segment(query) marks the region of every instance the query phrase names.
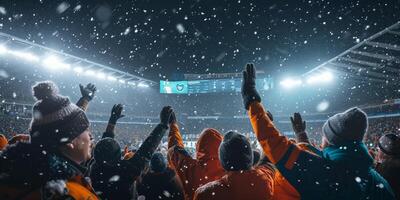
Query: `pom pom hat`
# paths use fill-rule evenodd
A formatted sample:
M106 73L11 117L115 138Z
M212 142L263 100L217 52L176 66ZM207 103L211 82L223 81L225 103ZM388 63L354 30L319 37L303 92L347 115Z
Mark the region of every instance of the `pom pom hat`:
M33 96L38 100L33 107L32 120L30 124L30 133L32 137L32 142L46 143L56 145L67 143L71 141L89 128L89 121L83 110L74 104L71 103L68 98L58 94L58 87L52 82L47 81L43 82L40 82L33 86L32 90L33 92Z

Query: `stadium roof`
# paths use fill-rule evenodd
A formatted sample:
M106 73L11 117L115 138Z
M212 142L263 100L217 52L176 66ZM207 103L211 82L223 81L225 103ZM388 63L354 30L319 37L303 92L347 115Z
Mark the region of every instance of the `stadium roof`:
M328 70L336 72L338 75L348 79L351 78L355 80L365 80L375 82L384 82L390 84L395 84L399 81L400 65L400 21L392 25L373 35L329 60L323 63L302 75L304 77L310 76L312 74Z
M132 86L147 87L156 85L157 83L151 80L135 75L101 64L82 58L59 51L46 47L42 45L19 38L5 33L0 32L0 55L14 56L16 58L31 62L35 62L41 64L46 67L51 68L54 70L72 70L78 74L84 74L92 76L95 78L103 79L109 81L117 81L123 84L128 84Z

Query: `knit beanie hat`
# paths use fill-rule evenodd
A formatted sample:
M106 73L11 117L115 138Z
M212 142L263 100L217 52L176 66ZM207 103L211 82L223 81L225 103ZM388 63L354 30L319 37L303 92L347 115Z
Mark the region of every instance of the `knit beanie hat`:
M230 131L225 135L221 144L219 148L219 157L222 167L227 171L249 170L252 166L253 162L253 152L250 143L246 137L236 132Z
M349 109L342 113L339 113L331 117L327 120L323 126L322 130L328 142L333 145L339 145L351 141L362 141L363 137L367 130L368 124L367 114L360 109L356 107Z
M93 155L96 162L101 163L102 163L106 162L111 164L116 162L117 161L121 160L122 152L120 146L117 141L112 138L104 138L99 141L95 146L94 151L94 155Z
M155 172L162 172L166 170L167 168L167 163L166 159L163 155L163 154L156 152L158 153L154 153L151 159L150 166L151 170Z
M52 81L46 81L44 82L40 82L33 86L33 95L38 101L33 105L32 119L30 125L30 134L32 138L32 143L36 142L54 145L61 145L70 142L90 127L89 121L84 111L74 104L66 97L59 95L57 86Z
M400 136L390 133L392 134L388 134L381 136L381 137L378 144L381 151L386 154L390 156L400 157Z
M8 144L8 141L6 137L2 134L0 134L0 151L4 149Z

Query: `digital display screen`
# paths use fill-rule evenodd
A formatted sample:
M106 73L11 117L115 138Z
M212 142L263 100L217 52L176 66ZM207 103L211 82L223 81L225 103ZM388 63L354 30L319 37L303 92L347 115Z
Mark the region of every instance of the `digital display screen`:
M173 94L187 94L188 92L188 81L160 81L160 93Z
M215 79L213 80L204 80L182 81L160 81L160 93L173 94L189 94L210 93L236 92L241 92L241 88L242 80L240 79ZM265 78L261 79L257 79L256 82L257 88L260 90L269 90L273 88L272 78Z

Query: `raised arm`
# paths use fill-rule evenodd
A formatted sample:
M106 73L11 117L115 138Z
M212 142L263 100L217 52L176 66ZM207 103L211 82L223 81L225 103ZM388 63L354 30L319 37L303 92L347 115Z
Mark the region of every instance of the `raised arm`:
M81 95L82 93L82 97L78 100L79 101L75 104L79 107L86 112L88 108L89 103L94 97L95 93L97 90L96 86L93 84L89 83L85 88L83 85L79 84Z
M115 136L115 126L117 122L120 118L124 117L126 115L122 115L123 107L123 105L121 104L115 104L112 109L111 112L111 113L107 126L106 131L103 133L102 138L111 137L109 138L114 138Z
M177 123L176 117L174 111L171 115L170 125L170 129L168 137L168 149L170 149L172 147L177 146L181 148L184 148L183 140L179 130L179 127Z
M145 167L149 162L153 154L157 148L160 143L162 138L168 130L170 117L173 109L169 106L165 106L162 110L160 114L160 122L145 140L137 151L132 158L125 161L130 164L131 168L132 176L138 176L145 168Z
M263 149L264 154L275 164L281 159L288 149L291 143L286 137L281 135L274 125L272 121L268 116L261 103L261 98L256 89L256 72L254 66L251 64L247 64L246 69L243 73L242 92L242 96L244 103L245 109L248 110L248 114L254 131L259 142Z

